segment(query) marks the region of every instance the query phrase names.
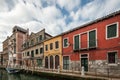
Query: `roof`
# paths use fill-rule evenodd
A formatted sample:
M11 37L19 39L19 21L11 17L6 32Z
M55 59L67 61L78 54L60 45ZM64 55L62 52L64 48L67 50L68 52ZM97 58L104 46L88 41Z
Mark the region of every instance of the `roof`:
M28 31L18 26L14 26L13 31L13 32L17 29L19 31L24 32L22 33L27 33Z
M60 34L52 37L51 35L51 38L49 38L43 41L47 41L60 36L63 34Z
M97 19L89 22L87 23L72 29L62 33L62 35L64 35L79 29L85 27L86 27L93 24L101 21L112 17L120 14L120 10L117 11L112 13Z

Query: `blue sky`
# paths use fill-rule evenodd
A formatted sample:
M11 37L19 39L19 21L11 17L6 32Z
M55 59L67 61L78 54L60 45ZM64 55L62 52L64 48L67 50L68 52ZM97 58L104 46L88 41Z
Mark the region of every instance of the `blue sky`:
M2 51L2 43L6 38L12 34L12 28L16 25L26 29L29 28L30 32L37 32L44 28L45 28L48 33L54 36L61 33L71 29L79 26L88 22L116 11L119 10L120 10L120 0L0 0L0 51Z

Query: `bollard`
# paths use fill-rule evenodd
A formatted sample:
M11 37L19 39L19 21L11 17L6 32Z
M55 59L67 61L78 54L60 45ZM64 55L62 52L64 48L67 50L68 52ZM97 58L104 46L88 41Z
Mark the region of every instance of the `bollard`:
M60 66L58 66L58 73L60 73Z
M86 75L85 74L84 70L84 66L82 66L81 75L82 76Z

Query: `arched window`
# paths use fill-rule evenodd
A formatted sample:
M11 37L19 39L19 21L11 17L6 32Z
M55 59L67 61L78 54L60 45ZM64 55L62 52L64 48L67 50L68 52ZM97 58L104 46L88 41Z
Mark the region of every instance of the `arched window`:
M55 57L55 69L58 69L59 63L59 56L57 54Z
M45 68L48 68L48 57L46 55L45 60Z
M50 69L53 69L53 64L54 64L53 60L53 56L50 56Z

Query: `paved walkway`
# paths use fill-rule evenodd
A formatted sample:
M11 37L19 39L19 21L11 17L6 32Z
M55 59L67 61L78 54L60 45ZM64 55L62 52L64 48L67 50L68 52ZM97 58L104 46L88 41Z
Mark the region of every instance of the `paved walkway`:
M120 78L112 78L110 77L109 79L108 77L101 77L101 76L84 75L84 76L81 76L81 74L75 74L75 73L62 73L62 72L61 73L57 73L57 72L46 72L46 73L54 73L54 74L68 75L68 76L74 76L74 77L82 77L82 78L98 78L98 79L106 79L106 80L120 80ZM45 71L44 71L45 72Z
M109 80L120 80L120 78L112 78L110 75L109 79L106 75L106 77L99 76L97 75L98 76L92 75L85 75L83 76L79 73L75 73L63 72L58 73L57 71L51 71L47 70L49 71L45 71L41 70L43 71L37 70L37 72L39 72L50 73L63 75L76 77L87 78L91 78L95 79L95 78ZM32 70L31 69L31 71L32 71Z

